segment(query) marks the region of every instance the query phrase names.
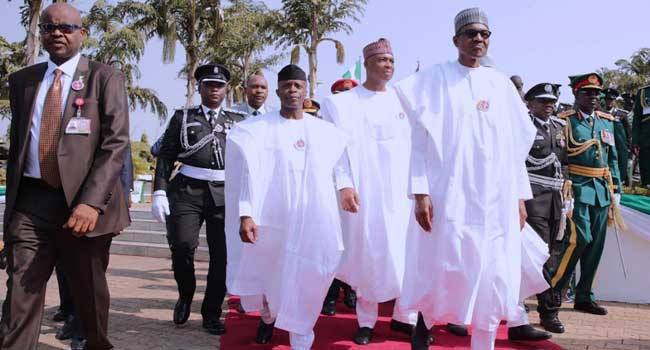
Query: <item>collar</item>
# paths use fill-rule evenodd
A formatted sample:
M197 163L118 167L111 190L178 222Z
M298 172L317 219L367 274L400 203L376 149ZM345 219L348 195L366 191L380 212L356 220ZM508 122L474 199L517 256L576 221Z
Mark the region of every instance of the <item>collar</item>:
M543 119L536 117L538 116L533 115L533 118L542 126L546 126L550 124L550 118L545 121Z
M204 105L201 105L202 110L204 115L207 117L208 116L208 112L213 109L211 109L208 107ZM221 106L219 106L215 111L217 116L219 115L221 110Z
M57 66L51 59L48 59L48 67L46 71L45 76L52 74L57 69L62 70L63 74L71 78L74 76L78 64L81 57L81 53L77 53L77 54L61 65Z
M590 117L595 120L596 118L596 113L595 111L590 115L586 113L581 110L579 112L581 117L581 121L583 119L588 119Z
M251 106L247 104L247 106L249 114L251 114L256 111L258 111L260 115L266 113L266 111L265 104L264 104L257 109L256 109Z

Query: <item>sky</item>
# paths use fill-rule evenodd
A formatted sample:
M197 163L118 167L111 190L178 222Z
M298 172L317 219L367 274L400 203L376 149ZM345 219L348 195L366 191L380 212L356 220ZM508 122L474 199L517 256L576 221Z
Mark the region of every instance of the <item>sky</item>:
M334 46L327 41L320 46L318 57L318 79L317 100L329 95L329 88L362 54L362 49L365 45L382 37L390 40L396 61L394 83L415 72L418 61L423 68L433 64L455 59L458 53L452 43L454 15L464 8L478 6L483 8L488 16L492 33L489 54L498 69L508 75L518 74L524 79L524 91L540 82L563 83L561 102L572 102L572 97L567 76L591 72L603 67L613 68L616 60L629 57L641 47L650 47L650 40L647 17L650 12L650 0L547 0L543 1L515 0L369 0L359 23L353 23L353 34L336 33L332 36L343 43L346 51L345 63L337 65ZM141 87L154 88L170 112L184 104L185 82L177 75L184 62L184 50L178 45L175 63L162 64L162 43L154 38L147 45L145 54L140 62L142 76L138 83ZM19 22L19 10L22 0L0 0L0 34L10 41L18 41L24 39L25 31ZM137 141L144 132L153 140L164 132L164 127L153 114L141 110L131 111L131 138ZM280 103L275 95L277 71L290 60L288 56L281 64L265 72L270 85L269 104L278 107ZM70 0L71 4L85 12L91 7L95 0ZM281 0L262 1L270 8L280 8ZM300 65L307 71L306 56L303 51ZM0 127L6 129L6 121Z

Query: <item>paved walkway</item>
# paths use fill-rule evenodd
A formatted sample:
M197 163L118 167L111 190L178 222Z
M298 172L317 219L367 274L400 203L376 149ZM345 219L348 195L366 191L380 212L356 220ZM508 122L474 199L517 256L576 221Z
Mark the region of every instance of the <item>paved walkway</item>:
M176 288L170 268L170 261L166 259L147 258L112 255L109 271L109 280L112 297L110 320L110 337L117 350L190 350L219 349L219 338L208 334L201 328L200 304L205 284L205 276L207 272L207 263L197 263L197 273L199 277L199 285L193 307L193 312L187 325L182 328L175 327L171 321L172 309L177 297ZM554 341L567 349L584 350L616 349L635 350L650 350L650 306L612 303L604 303L611 312L606 316L595 316L574 312L570 309L560 314L567 328L567 333L554 337ZM60 325L49 321L58 304L56 278L52 278L48 289L39 350L67 349L67 343L56 340L53 336ZM5 296L6 273L0 271L0 295ZM536 312L530 312L531 322L538 322Z

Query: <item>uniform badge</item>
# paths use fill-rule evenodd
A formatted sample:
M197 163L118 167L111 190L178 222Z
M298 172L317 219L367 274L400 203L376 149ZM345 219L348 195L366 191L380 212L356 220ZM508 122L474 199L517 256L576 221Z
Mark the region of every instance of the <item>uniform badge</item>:
M224 131L224 127L220 124L217 124L215 127L215 131L218 133L220 133Z
M588 82L595 85L600 85L598 77L596 75L592 75L588 77Z
M294 145L294 147L298 150L303 150L305 146L305 141L301 139L299 139Z
M612 146L616 145L615 144L615 141L613 136L611 132L608 130L601 130L601 141Z
M482 100L477 103L477 109L482 112L486 112L489 110L490 104L488 100Z
M71 85L72 90L77 91L78 91L82 90L85 86L84 82L83 81L83 76L79 76L78 80L72 82Z
M564 135L561 133L557 133L556 135L556 139L561 148L566 146L565 139Z

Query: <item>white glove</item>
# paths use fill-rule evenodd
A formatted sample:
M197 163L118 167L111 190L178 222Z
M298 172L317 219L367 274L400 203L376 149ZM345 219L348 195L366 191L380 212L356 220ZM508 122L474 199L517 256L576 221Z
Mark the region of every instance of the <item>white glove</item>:
M615 193L613 197L613 200L616 206L619 206L620 204L621 194L619 193Z
M566 215L572 211L573 211L574 207L574 199L572 198L564 201L562 212Z
M166 216L170 214L169 203L166 195L166 191L162 190L158 190L153 192L153 200L151 210L153 215L155 219L161 223L166 223Z

